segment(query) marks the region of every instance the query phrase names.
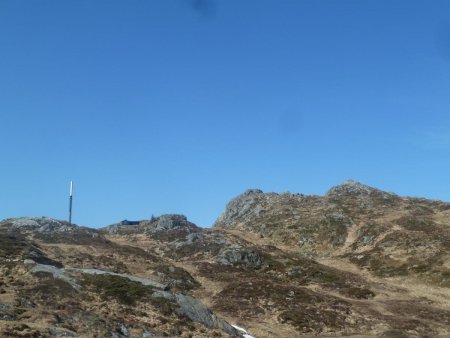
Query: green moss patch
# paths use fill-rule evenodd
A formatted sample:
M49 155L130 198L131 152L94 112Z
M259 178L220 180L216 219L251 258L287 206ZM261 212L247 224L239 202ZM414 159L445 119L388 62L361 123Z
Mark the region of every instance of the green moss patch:
M128 305L134 305L140 301L148 300L153 292L153 288L150 286L146 286L138 282L131 281L126 278L118 276L105 274L95 274L93 275L85 275L82 284L88 288L99 294L101 298L105 300L110 299L114 299L123 304Z

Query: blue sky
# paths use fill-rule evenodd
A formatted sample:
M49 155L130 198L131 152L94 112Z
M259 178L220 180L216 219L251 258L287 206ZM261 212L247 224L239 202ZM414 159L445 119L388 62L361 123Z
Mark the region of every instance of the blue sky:
M163 213L182 213L199 225L210 226L230 199L248 188L260 188L266 191L324 194L329 187L349 178L403 195L422 196L450 201L449 179L450 161L450 1L332 1L144 0L34 1L0 0L0 218L23 216L46 216L67 219L67 197L70 179L75 180L74 219L77 224L99 227L124 219L142 219Z

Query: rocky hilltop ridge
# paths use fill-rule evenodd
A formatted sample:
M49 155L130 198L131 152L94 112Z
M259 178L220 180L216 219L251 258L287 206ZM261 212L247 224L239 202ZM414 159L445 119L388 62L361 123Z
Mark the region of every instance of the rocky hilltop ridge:
M230 201L213 227L220 229L231 229L257 235L273 245L288 247L306 256L321 257L346 256L357 264L381 274L397 275L402 274L415 274L427 279L434 279L445 284L447 271L445 260L449 259L450 203L434 200L399 196L350 180L332 188L323 196L307 196L300 194L281 193L264 193L260 190L249 190ZM399 257L395 258L394 251Z
M313 195L309 196L304 194L279 193L270 192L266 193L259 189L250 189L232 199L226 206L222 214L219 216L214 225L216 227L231 227L253 220L263 214L268 214L269 209L283 208L287 211L291 211L295 214L297 208L301 209L301 205L322 206L325 211L341 209L342 205L350 203L357 208L354 213L364 211L366 209L391 208L397 203L402 201L427 205L433 205L444 210L450 208L450 203L437 200L431 200L422 198L408 197L401 197L394 193L388 192L366 185L354 180L347 180L342 183L329 189L324 196ZM298 214L295 218L301 218Z
M88 244L92 242L108 242L107 240L97 229L71 224L67 221L59 220L47 217L21 217L17 218L6 219L0 222L3 228L11 232L17 231L25 235L31 235L35 238L45 242L52 242L78 244Z

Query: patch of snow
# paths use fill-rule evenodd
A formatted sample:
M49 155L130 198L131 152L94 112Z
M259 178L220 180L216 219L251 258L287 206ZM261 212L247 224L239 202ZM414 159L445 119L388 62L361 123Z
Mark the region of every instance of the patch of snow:
M246 338L256 338L248 334L248 332L243 328L236 325L232 324L233 327L239 331L243 332L243 337Z

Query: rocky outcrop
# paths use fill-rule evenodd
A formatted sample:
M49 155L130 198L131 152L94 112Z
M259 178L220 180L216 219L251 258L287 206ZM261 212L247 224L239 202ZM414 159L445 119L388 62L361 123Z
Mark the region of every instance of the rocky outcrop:
M120 225L118 222L117 224L113 224L103 228L101 228L101 230L107 232L107 234L111 235L115 235L119 234L121 229L125 227L126 226Z
M12 233L31 234L36 238L45 242L52 243L65 243L76 244L101 243L105 244L109 242L101 235L97 229L78 226L67 222L46 217L22 217L20 218L16 218L6 219L0 222L0 227L1 227Z
M226 206L224 211L221 215L216 221L215 226L229 227L234 225L237 220L244 222L248 220L259 216L259 214L263 208L263 200L265 199L265 195L262 190L256 189L249 189L242 194L231 200Z
M260 268L262 264L262 260L260 255L256 252L252 250L247 249L238 244L235 244L221 250L218 255L216 260L218 264L225 265L233 266L242 265L251 266L256 268Z
M85 274L102 275L110 275L125 278L131 281L141 283L142 285L149 286L162 290L167 290L170 288L168 286L151 279L142 277L135 276L127 274L114 273L114 272L97 269L90 269L68 268L59 268L55 266L51 265L44 264L40 264L30 259L24 260L24 264L29 267L31 273L47 273L52 274L53 278L60 279L70 284L74 288L79 289L80 285L76 281L70 274L76 272Z
M187 220L186 216L182 215L174 214L166 214L158 217L149 221L142 221L138 228L142 230L146 235L154 239L159 240L163 242L168 242L177 241L185 238L188 234L192 233L201 232L201 228L198 227L193 223Z
M23 263L29 267L30 272L34 274L44 273L52 276L53 278L61 280L67 283L73 288L79 290L81 289L81 285L74 277L76 273L99 275L108 275L115 276L127 279L133 282L137 282L145 286L149 286L156 289L153 294L154 298L162 297L176 304L178 313L185 316L191 320L202 324L210 328L223 330L234 337L240 337L241 335L234 327L224 320L218 317L204 304L191 296L169 291L168 286L160 283L151 279L125 274L121 274L97 269L59 268L51 265L39 264L27 258Z
M67 232L73 230L75 226L64 221L61 221L46 217L23 217L19 218L14 218L3 220L1 223L5 224L11 229L27 230L34 231L45 234L57 232Z
M186 216L182 215L172 214L165 214L158 217L154 225L154 231L176 230L179 229L196 229L197 227L196 225L188 221Z
M101 270L97 269L76 269L72 268L71 271L77 271L88 274L101 275L109 275L116 276L129 279L131 281L138 282L146 286L150 286L163 290L168 290L169 288L168 286L158 282L151 279L146 278L142 277L134 276L127 274L113 273L115 272Z
M153 217L149 220L143 220L135 223L133 222L128 222L131 224L125 224L123 222L110 225L101 229L101 231L110 235L133 234L138 234L143 233L155 235L155 233L172 232L183 232L187 234L193 232L199 231L200 228L188 220L186 216L177 214L164 214L158 217Z
M209 328L217 328L224 331L233 337L242 337L242 335L239 331L226 321L218 317L205 305L201 302L190 296L178 293L174 293L167 291L157 291L152 295L155 297L161 297L176 303L178 306L177 312L181 315L183 315L195 322L201 323Z
M205 325L210 328L218 328L223 330L234 337L241 336L239 332L232 326L229 323L222 319L217 317L209 308L199 301L192 297L187 295L179 294L175 294L175 298L180 307L178 311L182 314L186 316L193 321L201 323Z
M59 268L52 265L41 264L37 263L30 259L27 259L23 261L25 265L30 267L30 272L34 274L39 273L44 273L51 274L54 278L59 279L71 285L74 288L79 290L80 286L76 281L76 280L71 277L66 273L64 268Z
M397 197L397 195L374 188L354 180L346 180L342 184L332 187L326 194L326 196L331 197L339 197L343 198L347 196L368 197L372 195L380 195L382 198L387 199Z

